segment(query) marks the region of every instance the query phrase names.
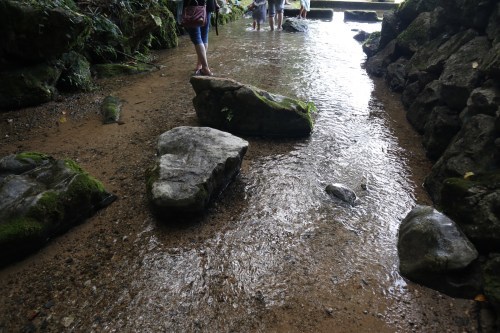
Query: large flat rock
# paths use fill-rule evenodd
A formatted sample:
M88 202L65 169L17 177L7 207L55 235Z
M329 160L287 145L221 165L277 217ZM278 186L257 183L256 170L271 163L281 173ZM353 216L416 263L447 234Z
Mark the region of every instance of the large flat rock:
M188 214L203 212L211 201L230 183L239 172L243 157L248 147L248 142L229 133L207 127L193 127L181 126L164 133L159 137L157 149L158 155L155 165L148 173L148 179L147 183L149 199L154 209L159 213Z

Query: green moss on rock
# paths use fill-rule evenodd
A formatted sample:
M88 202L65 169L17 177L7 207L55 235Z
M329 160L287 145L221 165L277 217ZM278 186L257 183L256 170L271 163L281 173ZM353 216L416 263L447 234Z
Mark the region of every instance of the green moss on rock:
M23 152L16 155L16 160L23 162L33 162L37 164L41 164L45 161L50 160L50 156L47 155L42 153L36 152Z
M28 241L38 239L43 236L44 232L44 228L42 224L36 220L31 218L17 218L12 220L5 223L0 224L0 244L5 244L9 243L10 244L14 243L18 241ZM0 249L2 246L0 245Z

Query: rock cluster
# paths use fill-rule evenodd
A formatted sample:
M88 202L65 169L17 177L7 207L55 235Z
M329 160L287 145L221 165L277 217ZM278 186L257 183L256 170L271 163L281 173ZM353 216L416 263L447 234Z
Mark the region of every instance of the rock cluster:
M500 298L500 278L489 273L500 271L499 262L496 255L500 250L500 178L499 173L500 147L500 3L495 0L406 0L396 9L384 15L381 32L371 39L366 68L371 75L383 77L392 90L400 93L408 120L421 135L427 154L435 163L424 184L437 207L454 221L479 252L485 293L493 303ZM476 259L471 265L479 264Z

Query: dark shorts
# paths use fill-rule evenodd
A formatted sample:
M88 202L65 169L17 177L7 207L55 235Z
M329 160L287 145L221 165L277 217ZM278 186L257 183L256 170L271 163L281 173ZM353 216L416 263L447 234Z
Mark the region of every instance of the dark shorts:
M268 0L268 11L269 17L274 17L276 13L283 13L284 7L284 0Z

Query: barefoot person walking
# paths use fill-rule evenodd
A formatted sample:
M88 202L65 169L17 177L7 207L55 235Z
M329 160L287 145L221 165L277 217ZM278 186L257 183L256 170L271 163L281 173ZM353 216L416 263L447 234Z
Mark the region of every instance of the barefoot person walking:
M268 0L268 5L269 23L271 31L275 31L275 16L277 19L277 23L276 21L277 29L278 31L282 30L283 13L284 5L284 0Z
M194 0L200 5L206 5L206 22L204 26L198 27L192 27L186 28L191 40L194 45L197 56L197 62L194 75L198 75L211 76L213 75L209 67L207 58L208 42L208 36L210 24L211 13L218 9L218 5L216 4L215 0ZM191 0L184 0L184 6L188 6Z
M309 10L310 12L310 0L300 0L301 7L300 8L299 14L297 18L302 19L306 19L307 13Z

